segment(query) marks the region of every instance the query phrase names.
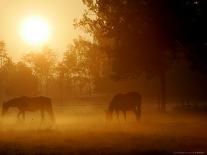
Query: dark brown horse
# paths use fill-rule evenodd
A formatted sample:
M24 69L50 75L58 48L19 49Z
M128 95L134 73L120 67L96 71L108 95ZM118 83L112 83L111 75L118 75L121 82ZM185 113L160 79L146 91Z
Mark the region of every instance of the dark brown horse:
M112 119L113 111L114 113L114 110L119 118L119 113L121 110L126 120L126 112L129 111L133 111L138 121L141 116L141 95L139 93L135 92L128 92L130 93L122 94L118 94L113 97L109 105L107 113L108 117L108 119Z
M41 113L41 117L43 121L44 117L44 112L47 111L50 116L52 120L53 121L54 121L54 117L51 100L50 98L42 96L34 97L28 97L24 96L22 97L18 97L10 100L4 103L3 102L2 111L2 115L4 115L8 112L9 108L17 108L19 110L18 117L19 119L21 115L24 120L25 118L25 112L28 111L34 112L35 111L40 111Z

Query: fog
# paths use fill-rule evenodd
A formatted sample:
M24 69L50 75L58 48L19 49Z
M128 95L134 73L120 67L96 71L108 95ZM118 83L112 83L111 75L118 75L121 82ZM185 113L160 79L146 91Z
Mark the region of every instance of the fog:
M159 152L172 153L176 151L207 151L204 149L207 145L206 140L207 136L206 131L207 127L206 116L201 114L197 115L190 113L184 113L176 112L170 107L168 113L159 113L156 107L156 104L146 103L143 106L141 120L137 122L133 113L129 112L127 113L127 117L126 121L121 113L119 119L114 115L113 120L109 121L106 119L107 101L98 102L86 102L83 100L72 103L63 105L54 105L55 121L53 124L46 115L44 121L42 121L39 112L30 112L26 113L25 121L16 119L17 111L11 109L8 114L0 119L0 131L1 135L0 140L1 152L12 153L38 153L51 153L64 154L68 153L77 154L97 154L106 153L110 154L119 153L131 153L152 152L156 151Z

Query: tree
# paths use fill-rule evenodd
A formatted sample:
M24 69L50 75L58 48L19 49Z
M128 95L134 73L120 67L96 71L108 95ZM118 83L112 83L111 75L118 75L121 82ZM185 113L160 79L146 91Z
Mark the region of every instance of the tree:
M4 64L8 61L9 58L7 53L6 52L6 46L5 42L1 41L0 42L0 68L2 68Z
M6 44L2 41L0 41L0 95L1 99L5 97L6 96L5 91L6 93L6 89L8 82L7 84L8 76L8 72L12 64L12 62L7 53L6 52Z
M177 22L178 24L179 22L179 40L188 51L186 53L187 58L190 63L191 70L192 69L198 71L204 74L204 76L207 72L207 31L206 27L207 27L206 21L207 15L207 2L204 0L181 0L183 1L176 0L175 2L174 0L175 11Z
M23 56L22 60L24 61L27 66L31 67L34 75L39 79L40 83L40 90L42 91L46 94L48 93L48 89L50 78L51 80L54 76L55 72L56 61L56 57L53 51L49 47L45 47L39 52L32 52L27 54Z
M89 41L82 38L79 38L74 40L73 44L69 46L64 55L62 63L62 69L64 68L65 73L64 76L70 84L73 84L73 88L78 88L77 92L81 93L86 92L90 94L94 93L95 87L95 82L102 74L104 66L104 62L107 62L106 58L96 45L93 44Z
M153 77L158 76L161 83L161 100L160 109L164 111L165 109L166 84L165 79L166 70L170 67L174 60L176 55L173 47L175 46L176 40L174 37L175 24L171 25L174 23L174 16L171 15L171 1L161 0L157 1L143 0L138 1L134 0L83 0L83 2L87 7L87 9L81 20L77 22L76 26L80 27L93 36L93 40L96 45L105 50L112 62L113 71L112 75L114 79L137 78L144 73L148 77Z

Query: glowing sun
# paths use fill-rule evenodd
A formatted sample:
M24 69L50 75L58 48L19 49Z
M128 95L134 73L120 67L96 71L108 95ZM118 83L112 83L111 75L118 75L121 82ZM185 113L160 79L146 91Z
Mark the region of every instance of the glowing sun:
M47 21L40 17L36 16L32 16L32 17L27 18L22 22L21 27L21 35L24 40L28 43L32 45L38 45L43 44L47 42L50 36L51 32L50 26L49 25Z

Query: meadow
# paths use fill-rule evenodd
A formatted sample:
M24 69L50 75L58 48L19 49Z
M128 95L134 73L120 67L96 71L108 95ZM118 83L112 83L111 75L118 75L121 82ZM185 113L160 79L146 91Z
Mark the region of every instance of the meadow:
M107 104L101 103L86 102L78 101L80 102L54 106L56 118L54 125L48 120L41 122L40 119L39 113L27 113L25 121L17 121L15 110L11 110L5 117L0 119L0 153L3 154L138 154L152 154L157 153L161 154L192 153L203 154L207 152L207 124L205 115L197 114L185 114L177 113L171 110L165 113L159 113L157 110L155 105L149 103L144 105L142 115L141 121L137 122L133 114L132 115L129 111L126 122L121 114L119 121L114 115L114 119L110 122L105 120L105 113L107 108Z

